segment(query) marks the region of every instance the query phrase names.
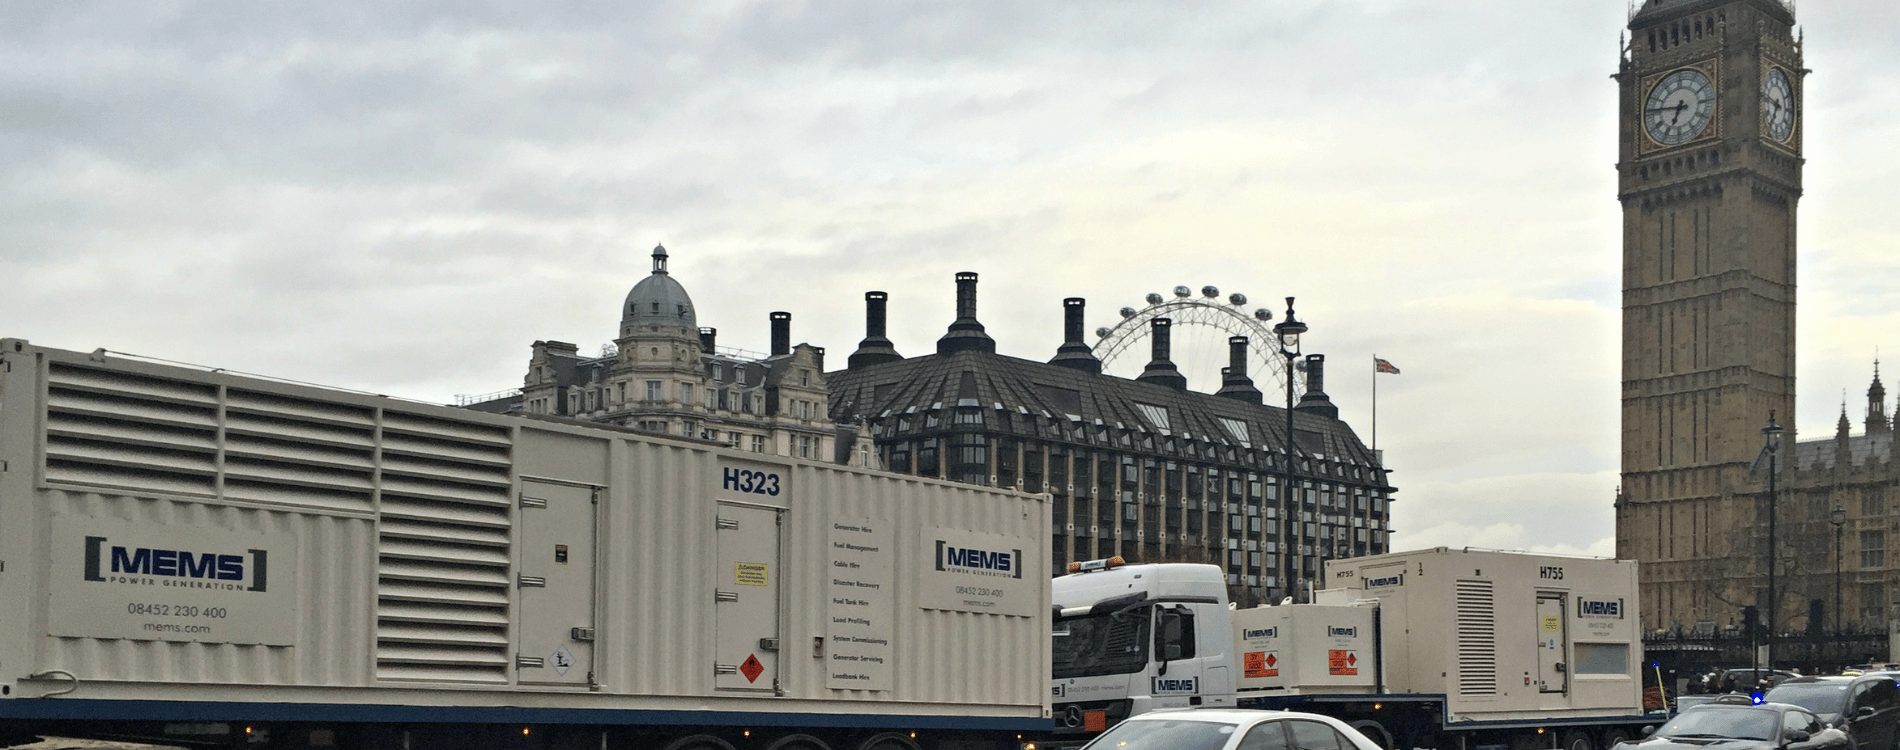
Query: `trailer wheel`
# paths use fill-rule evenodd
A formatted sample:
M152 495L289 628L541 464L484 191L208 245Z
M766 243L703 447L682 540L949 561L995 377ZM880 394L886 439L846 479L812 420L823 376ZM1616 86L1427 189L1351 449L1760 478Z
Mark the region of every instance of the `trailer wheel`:
M1356 730L1385 750L1396 750L1392 735L1379 722L1368 719L1363 719L1348 723L1350 727Z
M767 750L831 750L830 746L820 739L808 735L799 734L783 737L768 745Z
M693 735L678 739L665 746L665 750L735 750L732 745L717 737L708 735Z
M1629 741L1633 736L1631 732L1627 729L1618 727L1608 729L1603 732L1601 747L1607 750L1611 750L1621 743Z
M1580 730L1573 729L1565 732L1562 736L1560 748L1564 750L1595 750L1592 740L1587 732Z
M919 750L919 746L905 735L900 733L885 733L869 737L858 744L857 750Z

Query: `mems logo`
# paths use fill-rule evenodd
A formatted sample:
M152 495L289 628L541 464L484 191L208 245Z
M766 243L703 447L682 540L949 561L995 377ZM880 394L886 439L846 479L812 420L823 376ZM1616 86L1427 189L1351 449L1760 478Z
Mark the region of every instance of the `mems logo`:
M988 550L949 544L942 540L936 541L935 569L941 571L957 571L992 576L1022 578L1021 550Z
M1152 691L1153 695L1191 695L1198 692L1197 680L1193 678L1172 678L1154 677Z
M1403 586L1403 574L1396 574L1387 576L1372 577L1365 579L1365 588L1370 589Z
M1328 626L1328 637L1357 637L1357 627L1352 627Z
M256 591L266 591L268 552L251 548L243 555L215 552L117 545L100 536L85 536L84 579L90 581L186 588Z
M1243 639L1258 639L1273 638L1277 637L1277 628L1273 627L1249 629L1243 629Z
M1594 599L1578 596L1576 610L1580 618L1590 618L1623 619L1623 599Z

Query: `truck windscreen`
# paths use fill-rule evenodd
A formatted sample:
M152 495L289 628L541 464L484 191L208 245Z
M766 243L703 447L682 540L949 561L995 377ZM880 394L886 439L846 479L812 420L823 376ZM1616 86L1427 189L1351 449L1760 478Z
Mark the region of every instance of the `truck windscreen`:
M1151 607L1142 606L1113 613L1102 613L1058 619L1054 624L1052 673L1054 678L1064 678L1134 673L1144 669L1148 659Z

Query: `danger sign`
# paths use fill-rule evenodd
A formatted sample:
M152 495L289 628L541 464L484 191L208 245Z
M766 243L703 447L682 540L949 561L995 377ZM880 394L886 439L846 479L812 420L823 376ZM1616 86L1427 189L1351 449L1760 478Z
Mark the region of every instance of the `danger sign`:
M1269 678L1278 676L1277 664L1279 663L1275 652L1262 652L1256 651L1243 653L1243 676L1247 678Z
M1335 676L1358 676L1356 653L1350 650L1334 649L1328 651L1329 674Z

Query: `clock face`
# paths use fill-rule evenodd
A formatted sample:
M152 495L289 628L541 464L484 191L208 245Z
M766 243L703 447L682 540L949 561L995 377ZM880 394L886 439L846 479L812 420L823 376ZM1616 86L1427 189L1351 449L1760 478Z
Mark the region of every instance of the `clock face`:
M1764 131L1773 140L1785 142L1791 137L1794 128L1795 112L1795 103L1792 85L1786 73L1780 68L1770 67L1763 78L1761 103Z
M1651 89L1644 103L1643 123L1648 136L1659 145L1672 146L1688 142L1701 134L1711 122L1715 105L1715 90L1712 82L1706 74L1697 69L1685 68L1666 75Z

